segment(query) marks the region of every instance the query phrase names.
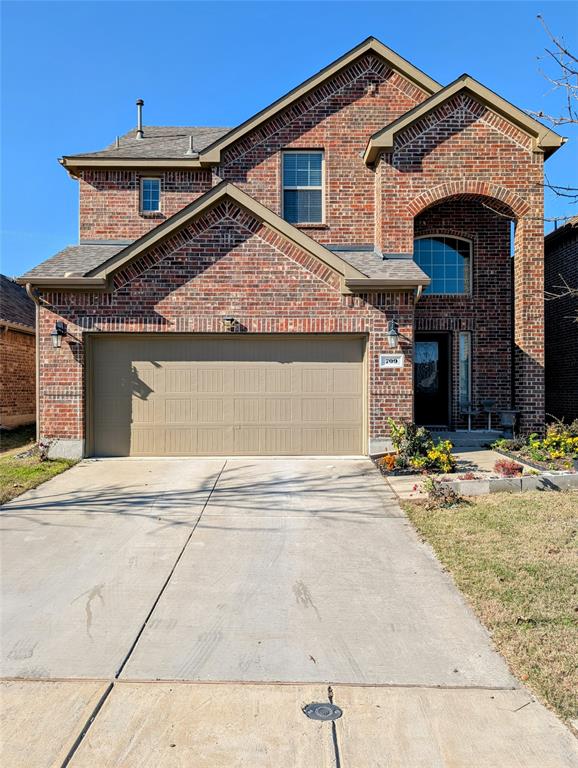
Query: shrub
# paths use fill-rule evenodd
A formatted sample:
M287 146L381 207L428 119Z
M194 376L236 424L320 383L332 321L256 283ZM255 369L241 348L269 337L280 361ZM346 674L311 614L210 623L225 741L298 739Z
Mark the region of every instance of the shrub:
M522 465L521 465L516 462L506 458L504 458L496 461L494 465L494 470L502 477L517 477L521 476L523 469Z
M402 467L410 467L418 470L429 471L452 472L455 468L455 460L451 453L453 446L449 440L440 440L435 443L430 432L424 427L419 427L412 422L398 423L389 417L388 421L394 446L398 452L396 465Z

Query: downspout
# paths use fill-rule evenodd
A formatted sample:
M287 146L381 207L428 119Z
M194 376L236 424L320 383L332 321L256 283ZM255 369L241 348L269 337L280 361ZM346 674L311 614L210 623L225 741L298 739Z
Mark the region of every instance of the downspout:
M35 331L35 385L36 415L36 442L40 442L40 391L39 387L40 381L40 359L39 340L40 302L33 289L31 283L26 283L25 288L26 292L29 297L35 304L35 316L36 320Z

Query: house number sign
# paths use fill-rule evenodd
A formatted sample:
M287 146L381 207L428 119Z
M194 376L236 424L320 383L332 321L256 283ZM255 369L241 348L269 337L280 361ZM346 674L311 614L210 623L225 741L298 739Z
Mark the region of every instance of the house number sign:
M379 355L379 367L382 369L398 369L403 368L404 362L404 354L399 353L397 354L390 353L386 354L384 353Z

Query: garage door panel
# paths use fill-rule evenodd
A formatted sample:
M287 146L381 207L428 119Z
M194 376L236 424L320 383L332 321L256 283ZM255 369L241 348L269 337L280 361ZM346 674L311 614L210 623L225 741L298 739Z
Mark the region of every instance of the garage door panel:
M226 455L357 454L363 452L363 340L358 337L289 337L243 336L213 338L182 336L151 336L138 338L109 335L94 339L92 400L92 420L95 455Z

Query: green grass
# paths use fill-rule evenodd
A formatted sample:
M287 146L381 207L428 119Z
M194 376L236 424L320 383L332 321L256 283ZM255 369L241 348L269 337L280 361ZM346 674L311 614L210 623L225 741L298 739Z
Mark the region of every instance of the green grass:
M39 454L35 451L32 455L21 458L12 455L0 457L0 504L7 502L28 490L36 487L47 480L59 474L77 462L66 460L50 460L40 461Z
M423 502L404 503L405 510L419 532L432 546L443 565L450 571L457 585L468 598L480 619L490 631L497 646L508 662L513 672L545 703L565 719L577 718L578 658L578 493L535 492L520 494L491 494L448 508L427 509Z

